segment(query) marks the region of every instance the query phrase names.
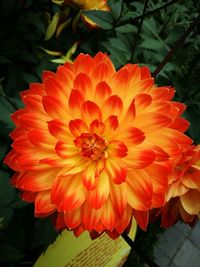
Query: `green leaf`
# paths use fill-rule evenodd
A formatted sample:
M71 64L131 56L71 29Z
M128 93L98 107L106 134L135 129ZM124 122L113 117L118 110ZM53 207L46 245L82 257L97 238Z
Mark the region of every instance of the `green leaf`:
M119 26L115 28L115 30L121 33L136 33L137 31L137 27L135 25L127 24L125 25Z
M111 13L107 11L100 11L93 10L89 11L84 11L83 14L90 18L93 21L100 27L103 29L108 30L113 28L113 25L114 19Z
M121 13L122 1L123 0L119 0L115 2L112 1L111 5L110 6L113 16L115 19L118 19Z
M23 252L12 246L8 244L0 244L0 256L1 262L11 262L16 261L24 257L25 256Z
M42 245L44 248L45 249L55 240L58 235L58 234L52 224L52 220L51 217L49 217L42 219L38 219L36 222L36 231L34 237L33 244L32 242L33 247L40 245Z
M1 55L0 58L0 64L8 64L13 63L6 57Z
M126 46L124 42L120 39L114 38L110 38L109 41L111 47L115 47L117 49L121 51L128 52L129 52L129 47Z
M188 106L186 112L185 111L184 116L191 124L188 130L188 132L194 141L198 144L200 143L200 134L199 136L200 128L199 120L200 114L200 109L198 113L197 110L193 107L195 106Z
M52 19L49 24L46 31L45 40L49 40L54 34L58 25L60 17L60 13L58 12L56 13L55 13L53 17L52 18Z
M9 204L11 202L16 198L16 192L13 186L11 186L10 181L10 176L7 172L0 170L0 202L0 206L5 206Z
M10 221L13 215L13 209L12 209L8 207L0 207L0 228L4 228Z
M163 48L163 44L159 41L154 39L153 39L148 38L144 39L140 45L140 47L147 49L156 51Z

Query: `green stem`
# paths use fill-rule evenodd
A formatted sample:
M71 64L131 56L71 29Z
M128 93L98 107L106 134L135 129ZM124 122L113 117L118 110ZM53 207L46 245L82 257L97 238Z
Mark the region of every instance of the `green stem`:
M121 18L123 13L124 4L124 0L122 0L121 6L120 15L119 16L115 22L116 26L117 25Z
M163 60L158 66L154 72L152 74L153 78L154 76L155 78L162 69L170 60L178 48L183 44L185 40L188 36L193 30L196 25L200 22L200 13L198 16L191 24L188 28L181 36L178 40L173 48L167 54Z
M143 13L139 24L137 33L135 39L135 41L133 47L131 56L130 61L130 63L133 59L134 55L137 45L138 40L141 32L142 26L145 16L146 11L148 4L149 0L145 0L144 8L143 9Z
M160 7L148 12L149 13L143 14L132 19L131 19L124 21L121 22L116 25L117 26L121 26L126 24L129 23L131 24L138 20L144 18L142 17L147 17L151 16L155 13L162 10L179 1L180 0L173 0L165 4Z
M137 254L142 260L143 258L143 261L151 267L160 267L152 260L138 248L128 235L125 232L120 235L123 237L123 238L128 244Z

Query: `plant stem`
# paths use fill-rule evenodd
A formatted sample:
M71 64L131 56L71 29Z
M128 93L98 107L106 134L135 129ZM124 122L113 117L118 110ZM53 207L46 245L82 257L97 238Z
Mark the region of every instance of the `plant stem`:
M150 0L145 0L145 2L142 15L138 28L137 35L136 33L135 41L133 47L131 56L130 61L130 63L133 59L137 44L137 42L141 32L142 26L145 16L146 10L148 5L148 1Z
M142 260L143 258L143 261L151 267L160 267L152 260L138 248L128 235L126 233L122 233L121 235L123 238L128 244L138 255Z
M121 7L121 9L120 14L115 23L115 24L119 24L118 23L120 20L122 16L123 12L124 4L124 0L122 0Z
M170 60L178 48L183 44L185 40L188 36L193 30L196 25L200 22L200 13L198 16L191 24L188 28L181 36L178 40L173 48L167 54L163 60L158 66L154 72L152 74L153 78L154 76L155 78L162 69Z
M132 19L131 19L124 21L121 22L116 25L116 26L120 26L124 25L128 23L133 23L139 19L144 18L142 17L147 17L151 16L155 13L161 10L166 8L171 5L179 1L180 0L173 0L153 10L148 12L149 13L143 14Z

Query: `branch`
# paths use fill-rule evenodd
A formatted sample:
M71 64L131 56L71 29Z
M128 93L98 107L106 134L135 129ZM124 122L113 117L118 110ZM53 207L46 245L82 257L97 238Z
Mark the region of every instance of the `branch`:
M149 13L143 14L132 19L131 19L124 21L121 22L116 25L116 26L120 26L124 25L128 23L132 24L133 23L139 19L144 18L142 17L147 17L151 16L155 13L161 10L166 8L171 5L179 1L180 0L173 0L165 4L160 7L148 12Z
M200 13L197 18L193 21L189 27L181 36L178 40L175 45L169 52L163 60L152 74L153 77L156 77L157 75L162 69L170 60L178 48L183 44L185 40L188 36L193 30L196 25L200 22Z
M142 15L138 28L137 35L136 33L135 41L133 47L131 56L130 61L131 62L134 56L135 50L136 50L137 42L141 32L143 22L145 17L146 11L148 5L148 1L150 0L145 0L145 2Z
M128 244L138 255L142 260L143 258L143 261L151 267L159 267L155 262L151 260L148 256L141 251L130 238L125 232L120 235L123 237L123 238Z

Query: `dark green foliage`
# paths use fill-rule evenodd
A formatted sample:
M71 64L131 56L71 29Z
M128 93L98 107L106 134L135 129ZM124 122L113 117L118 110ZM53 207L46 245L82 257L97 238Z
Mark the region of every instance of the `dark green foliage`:
M149 256L149 257L153 259L153 249L156 244L157 244L159 236L163 231L164 233L164 229L159 227L159 222L155 222L157 223L151 224L149 225L146 232L139 229L138 228L137 233L135 241L136 246L145 254ZM124 267L132 267L130 266L139 267L143 267L144 265L144 263L142 259L136 254L134 250L132 250L125 264L124 263Z
M43 69L55 70L57 65L50 60L58 58L43 51L46 49L59 52L64 56L74 43L78 41L78 47L74 56L82 52L93 55L100 50L109 54L117 69L130 62L148 65L153 72L166 56L190 24L197 16L200 9L200 2L192 0L175 1L165 8L166 0L149 0L140 35L137 37L138 27L144 7L144 1L126 0L109 0L111 12L99 11L84 11L86 15L101 27L90 29L77 16L79 10L73 6L68 16L68 24L57 38L55 34L45 42L45 36L49 18L58 12L62 12L63 8L56 5L49 0L8 0L0 2L0 129L0 258L0 262L5 266L31 266L37 258L56 237L56 233L49 218L39 219L34 218L33 205L20 201L19 192L9 183L13 172L3 163L3 159L10 149L11 140L9 138L9 134L15 126L9 116L17 109L23 106L19 96L19 92L28 88L29 82L40 82ZM185 103L189 107L184 115L192 123L188 133L194 140L196 144L200 143L200 85L199 81L200 69L200 44L199 25L197 25L190 34L184 43L176 51L171 59L159 73L155 79L158 84L176 86L176 99ZM148 232L138 231L136 242L139 247L151 257L157 234L161 231L158 225L149 225ZM125 266L142 266L142 261L132 252Z

